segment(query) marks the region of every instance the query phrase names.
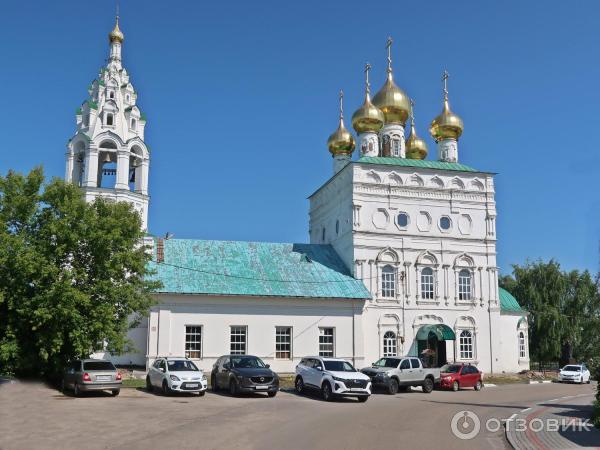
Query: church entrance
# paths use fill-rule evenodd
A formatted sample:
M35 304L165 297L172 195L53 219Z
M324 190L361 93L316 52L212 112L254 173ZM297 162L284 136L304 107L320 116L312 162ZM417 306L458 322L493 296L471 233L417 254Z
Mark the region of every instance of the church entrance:
M416 337L417 343L418 355L427 367L441 367L447 363L446 344L446 340L455 340L455 334L452 329L445 325L441 324L425 325L418 330Z

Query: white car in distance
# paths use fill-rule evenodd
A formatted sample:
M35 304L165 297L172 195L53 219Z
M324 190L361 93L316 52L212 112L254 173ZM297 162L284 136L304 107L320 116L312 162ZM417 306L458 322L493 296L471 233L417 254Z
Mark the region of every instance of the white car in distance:
M369 377L356 369L347 361L339 358L320 357L304 357L296 367L295 388L298 393L304 393L305 390L312 389L320 391L322 396L325 401L330 401L339 396L352 397L356 397L359 402L366 402L371 394L371 381Z
M203 397L207 389L207 379L203 372L192 361L187 358L175 357L159 357L153 363L148 372L146 379L146 386L148 391L151 392L156 388L161 389L165 395L177 392L194 392Z
M589 385L591 378L591 374L585 364L569 364L560 369L558 376L558 382L574 382L582 384L587 382Z

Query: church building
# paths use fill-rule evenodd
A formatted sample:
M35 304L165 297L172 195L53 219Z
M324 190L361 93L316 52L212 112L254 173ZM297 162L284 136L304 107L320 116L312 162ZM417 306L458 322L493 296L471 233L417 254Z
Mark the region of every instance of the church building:
M464 128L462 119L451 110L445 72L440 114L431 122L429 131L437 145L435 158L429 159L427 144L416 132L412 100L393 80L392 41L388 39L387 79L371 100L368 64L365 69L365 97L350 121L359 141L355 159L355 136L345 127L342 92L340 96L339 126L326 143L333 159L333 173L309 198L309 243L278 243L148 238L153 254L152 267L163 286L155 295L156 304L140 326L131 330L132 351L124 355L103 355L116 363L148 366L158 356L187 356L207 371L222 354L252 354L260 357L277 372L292 372L302 356L318 355L345 358L361 368L384 356L411 355L420 357L435 366L454 361L476 364L485 373L516 372L529 368L527 312L522 309L515 298L498 286L496 215L494 174L459 163L459 141ZM143 138L147 119L137 105L137 94L122 63L121 52L124 40L118 20L109 36L110 52L108 62L88 88L88 97L76 114L76 132L67 145L66 180L80 186L88 202L100 197L132 203L147 230L150 151Z

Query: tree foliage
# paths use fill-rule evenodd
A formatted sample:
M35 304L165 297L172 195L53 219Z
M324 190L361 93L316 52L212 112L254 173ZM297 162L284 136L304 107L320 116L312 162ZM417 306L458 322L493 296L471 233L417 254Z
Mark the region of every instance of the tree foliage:
M69 358L86 357L102 343L108 343L108 350L117 353L127 350L130 345L126 337L128 328L135 325L148 311L152 303L151 291L159 285L148 280L147 263L151 255L141 243L143 237L139 217L128 204L108 202L100 199L86 204L79 188L55 178L46 185L42 169L38 168L25 175L11 172L5 177L0 177L0 371L22 375L56 375Z
M594 279L588 271L580 272L576 270L569 272L562 271L556 261L552 260L546 263L541 261L529 262L523 266L513 265L513 276L500 277L500 285L518 298L524 308L530 312L529 325L530 354L533 360L543 362L560 360L564 364L574 359L580 361L590 361L595 366L600 357L600 297L598 289L598 278Z

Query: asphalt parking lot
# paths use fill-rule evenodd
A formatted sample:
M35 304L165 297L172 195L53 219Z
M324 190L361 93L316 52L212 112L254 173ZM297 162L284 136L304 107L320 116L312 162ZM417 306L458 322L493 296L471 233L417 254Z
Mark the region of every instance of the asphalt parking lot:
M190 394L167 396L147 392L143 389L123 389L120 396L114 398L108 393L93 393L77 398L40 384L17 383L0 385L0 448L4 450L15 449L77 448L94 449L144 449L153 448L250 449L255 448L318 449L441 448L447 449L482 448L504 449L509 448L503 432L482 432L472 441L462 441L451 435L450 420L457 411L468 409L483 417L505 418L536 402L558 396L594 394L596 385L522 384L489 387L480 392L464 390L458 392L436 391L428 395L416 390L396 395L374 394L364 405L350 398L328 403L315 396L299 396L292 392L281 392L274 398L258 395L237 397L209 392L203 397Z

